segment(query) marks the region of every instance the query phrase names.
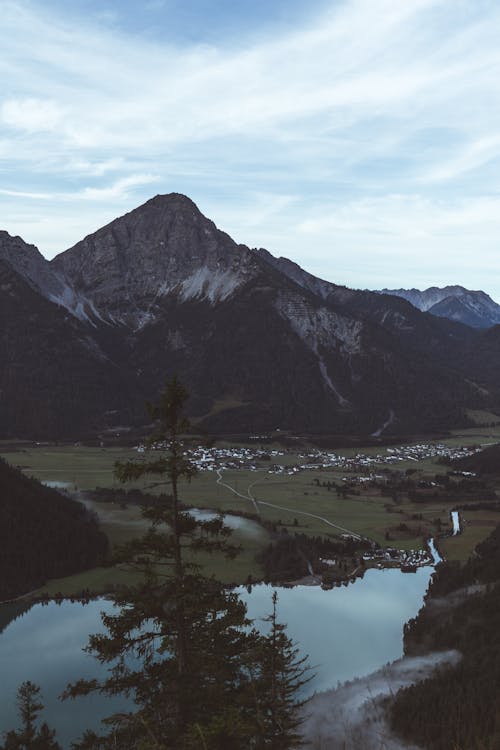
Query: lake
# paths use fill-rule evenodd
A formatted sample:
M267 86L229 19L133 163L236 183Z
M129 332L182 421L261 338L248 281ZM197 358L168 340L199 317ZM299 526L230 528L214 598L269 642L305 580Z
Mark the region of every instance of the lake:
M302 653L307 654L317 676L307 687L310 692L334 686L339 682L367 674L402 655L402 632L404 623L416 614L422 604L433 568L424 566L413 573L403 573L397 569L368 570L362 579L357 579L355 583L325 591L316 586L299 586L292 588L278 588L278 615L281 622L287 623L289 636L300 645ZM29 679L41 686L46 709L44 716L50 726L56 728L59 740L65 748L87 728L98 728L99 719L113 711L126 708L123 699L105 700L97 696L61 703L57 698L69 681L98 676L100 667L93 658L82 651L87 641L88 634L101 631L100 612L112 610L112 604L105 600L95 600L86 605L65 601L61 604L36 605L10 623L0 635L0 661L2 678L0 689L0 730L6 730L17 726L15 694L20 682ZM250 593L243 587L239 591L257 625L265 628L259 620L271 611L272 586L258 585Z

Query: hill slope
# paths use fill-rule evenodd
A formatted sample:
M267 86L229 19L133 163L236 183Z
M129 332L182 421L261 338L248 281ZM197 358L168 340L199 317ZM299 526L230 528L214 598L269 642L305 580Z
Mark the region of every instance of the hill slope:
M98 529L96 522L88 514L84 506L29 478L0 458L0 600L12 598L43 585L47 579L66 576L96 566L101 561L107 550L107 539Z

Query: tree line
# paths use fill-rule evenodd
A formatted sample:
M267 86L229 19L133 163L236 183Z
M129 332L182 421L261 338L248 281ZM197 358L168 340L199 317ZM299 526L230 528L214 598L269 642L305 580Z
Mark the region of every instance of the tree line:
M0 600L13 598L43 585L48 579L67 576L98 565L106 556L108 545L107 537L100 531L96 520L81 503L73 500L25 475L0 458Z
M284 530L280 532L275 532L273 540L257 555L257 559L263 567L265 581L278 582L296 580L310 573L310 565L316 574L327 572L329 568L322 560L326 559L334 559L345 563L346 559L362 560L362 553L371 548L371 543L366 540L359 540L351 538L342 540L329 538L324 536L311 536L301 533L291 533Z
M463 655L458 665L441 668L429 678L399 692L390 710L392 726L404 739L430 750L496 750L500 745L500 586L498 581L500 566L500 526L487 539L476 547L476 552L465 565L446 562L438 566L430 587L426 604L417 617L409 622L405 628L405 652L411 655L429 651L456 649ZM439 598L439 606L432 605Z

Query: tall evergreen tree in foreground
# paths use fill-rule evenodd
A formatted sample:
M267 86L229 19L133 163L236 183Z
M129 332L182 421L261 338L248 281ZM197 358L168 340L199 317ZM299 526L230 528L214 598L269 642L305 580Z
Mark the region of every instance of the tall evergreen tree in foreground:
M215 579L202 574L192 558L197 551L219 552L231 558L238 551L228 540L230 532L219 517L204 522L181 510L178 492L180 482L190 480L196 471L184 449L181 437L189 427L183 413L188 394L175 377L166 387L157 405L148 408L159 427L151 439L148 459L116 464L116 474L122 481L135 480L147 474L159 474L170 486L172 494L160 496L156 504L144 507L143 514L151 523L148 533L122 548L120 559L141 572L141 582L113 596L118 613L102 616L107 633L91 636L87 650L109 667L107 677L101 681L80 680L67 688L65 698L97 692L107 695L124 694L132 699L134 708L128 712L114 715L105 720L108 731L101 736L89 731L75 747L83 750L117 748L121 750L201 750L285 748L296 746L299 738L294 733L298 723L294 717L287 724L283 718L287 710L295 716L299 703L292 703L293 679L288 684L290 694L285 703L268 687L269 675L276 669L267 665L270 658L282 658L288 669L293 669L295 657L284 634L274 620L272 639L260 636L246 617L246 608L234 592L229 592ZM286 741L276 742L278 724L285 729ZM266 698L275 702L269 721ZM300 678L295 684L297 691L301 684Z
M307 701L300 698L300 689L313 678L307 665L307 657L300 657L298 649L286 634L286 627L278 621L277 612L278 595L275 590L272 596L272 613L264 620L270 624L270 632L266 637L261 639L257 661L258 715L261 732L261 747L276 750L286 750L299 746L303 745L299 729L302 722L300 710Z

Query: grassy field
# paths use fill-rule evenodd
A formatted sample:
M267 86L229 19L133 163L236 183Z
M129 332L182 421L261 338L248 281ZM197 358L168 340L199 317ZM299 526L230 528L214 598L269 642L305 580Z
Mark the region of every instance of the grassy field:
M485 539L490 534L492 530L500 521L500 512L479 510L477 511L465 511L461 512L462 531L459 535L445 539L440 545L441 552L446 558L464 561L470 556L477 544Z
M122 486L114 476L114 462L137 458L137 452L128 449L110 448L103 449L77 446L31 447L2 454L0 445L0 455L27 474L40 480L66 489L77 496L79 491L100 488L117 488ZM255 580L262 577L262 569L254 558L269 540L269 534L263 529L258 527L249 534L235 529L230 542L241 547L241 553L234 559L229 561L216 555L199 555L195 561L202 566L207 574L213 574L226 583L244 583L250 574ZM108 537L113 548L143 533L149 524L142 518L139 507L130 505L123 509L118 503L85 501L88 506L98 514L101 527ZM234 502L232 493L216 484L216 474L204 471L180 488L182 502L205 508L217 508L249 511L250 507L247 501ZM109 590L113 585L119 585L131 580L130 573L113 567L95 569L62 579L51 581L41 592L69 594L87 588L97 592ZM158 494L169 489L166 485L146 479L124 485L126 489L136 487L147 492Z
M436 536L438 518L444 530L451 527L449 513L454 504L453 500L415 504L406 500L397 504L379 492L364 485L344 498L322 484L328 481L339 483L355 475L342 469L307 470L291 475L269 474L269 461L260 461L259 470L231 469L223 471L220 483L216 472L202 471L189 483L182 483L179 496L183 502L194 507L256 513L255 498L262 519L279 523L293 531L314 535L337 535L343 529L401 549L420 548L424 537ZM94 448L79 446L9 445L3 457L27 473L44 482L57 484L73 493L98 488L116 488L120 486L113 473L115 462L139 457L136 451L124 448ZM229 562L215 558L199 560L206 569L228 582L242 582L250 575L258 579L262 572L254 557L269 540L268 533L261 528L259 533L235 532L233 541L242 546L243 552L236 560ZM112 502L92 502L90 507L97 512L103 529L114 547L141 533L147 527L137 507L130 505L124 508ZM450 559L465 560L479 540L487 536L498 519L496 513L483 511L466 513L463 535L442 541L441 550ZM61 581L53 581L47 588L51 593L88 587L98 591L123 582L124 572L114 568L101 568ZM492 427L471 428L439 441L450 446L482 444L500 441L500 425ZM434 458L417 462L409 460L390 468L418 470L418 478L431 478L436 474L446 473L448 467L437 463ZM164 485L147 478L124 486L156 494L169 489ZM286 466L304 463L303 455L289 451L283 456L271 460ZM340 450L335 452L350 457L360 452L368 455L385 454L385 447Z
M58 482L65 482L70 490L83 489L94 489L98 487L111 487L119 485L113 474L114 462L118 460L127 460L138 455L130 449L110 448L92 448L76 446L46 446L42 445L2 454L2 448L0 444L0 454L8 461L41 481Z
M338 530L319 519L300 514L313 514L355 533L372 538L384 544L386 527L401 519L389 516L386 509L389 499L367 494L342 498L322 487L317 487L314 482L339 481L350 473L341 470L307 471L285 476L269 474L265 471L229 470L223 472L223 482L235 490L218 483L216 472L200 472L192 481L181 486L181 499L187 504L203 508L256 512L247 490L258 500L290 509L286 510L259 505L263 519L274 521L311 535L338 534ZM49 448L42 446L21 452L7 454L8 460L39 480L66 484L70 491L120 486L113 474L114 461L138 456L135 452L115 448L103 449L80 447L61 447ZM94 503L93 507L101 519L103 529L108 535L112 544L120 543L140 532L142 523L137 509L129 508L123 510L118 506L106 503ZM147 478L127 485L154 493L168 491L168 487ZM415 539L394 538L394 544L400 548L410 548L416 544ZM297 455L288 454L278 461L287 466L300 461ZM445 470L428 462L422 462L425 471ZM425 507L433 517L439 509ZM416 509L411 506L403 511L414 513ZM414 468L415 462L408 462L410 468Z

